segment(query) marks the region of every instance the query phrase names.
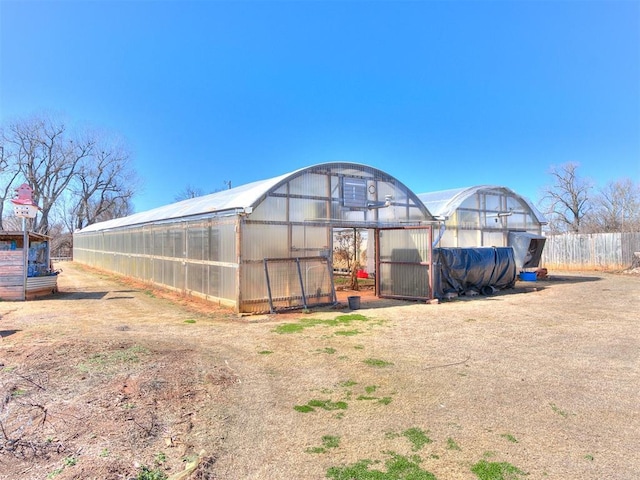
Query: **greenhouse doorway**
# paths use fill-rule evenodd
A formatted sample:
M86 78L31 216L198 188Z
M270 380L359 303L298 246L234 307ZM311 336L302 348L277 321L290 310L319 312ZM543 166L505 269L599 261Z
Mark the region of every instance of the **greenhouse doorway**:
M433 231L431 226L392 228L375 229L376 295L383 298L390 298L412 300L429 300L433 298L433 280L432 255Z
M339 288L357 289L362 285L373 288L377 297L410 300L428 300L433 298L433 280L432 253L433 231L431 226L413 226L407 227L372 228L352 227L337 227L332 230L334 284Z

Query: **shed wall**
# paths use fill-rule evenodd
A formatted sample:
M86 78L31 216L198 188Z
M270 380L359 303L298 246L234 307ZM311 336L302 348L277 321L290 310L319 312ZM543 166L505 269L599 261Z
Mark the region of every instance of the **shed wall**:
M0 281L0 299L5 300L22 300L24 297L24 261L22 248L19 250L8 250L4 251L0 250Z

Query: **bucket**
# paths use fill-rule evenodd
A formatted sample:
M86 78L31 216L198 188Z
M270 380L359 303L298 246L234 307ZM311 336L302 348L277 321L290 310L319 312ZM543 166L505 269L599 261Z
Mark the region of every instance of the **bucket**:
M360 309L360 301L361 297L359 296L349 296L348 299L348 305L351 310L356 310Z
M525 281L535 281L537 280L537 276L536 272L520 272L520 280Z

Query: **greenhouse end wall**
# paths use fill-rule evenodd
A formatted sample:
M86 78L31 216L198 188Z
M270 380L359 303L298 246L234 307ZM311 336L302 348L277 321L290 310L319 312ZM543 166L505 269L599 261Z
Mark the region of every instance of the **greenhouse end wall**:
M515 194L496 189L479 190L461 203L453 214L445 220L446 229L439 242L439 247L464 247L493 246L498 247L509 246L509 232L525 232L540 235L542 230L542 225L535 217L529 206Z
M186 294L190 294L234 308L237 302L236 293L238 262L237 264L236 239L237 216L186 221L169 222L84 233L74 235L74 261L169 288Z

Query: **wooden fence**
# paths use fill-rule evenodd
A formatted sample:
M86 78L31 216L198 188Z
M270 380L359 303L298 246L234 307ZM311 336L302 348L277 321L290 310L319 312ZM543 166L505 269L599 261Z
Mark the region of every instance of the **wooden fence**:
M582 270L620 270L630 268L633 262L634 252L640 252L640 232L633 233L566 234L558 235L551 235L547 237L541 260L541 266L554 269Z

